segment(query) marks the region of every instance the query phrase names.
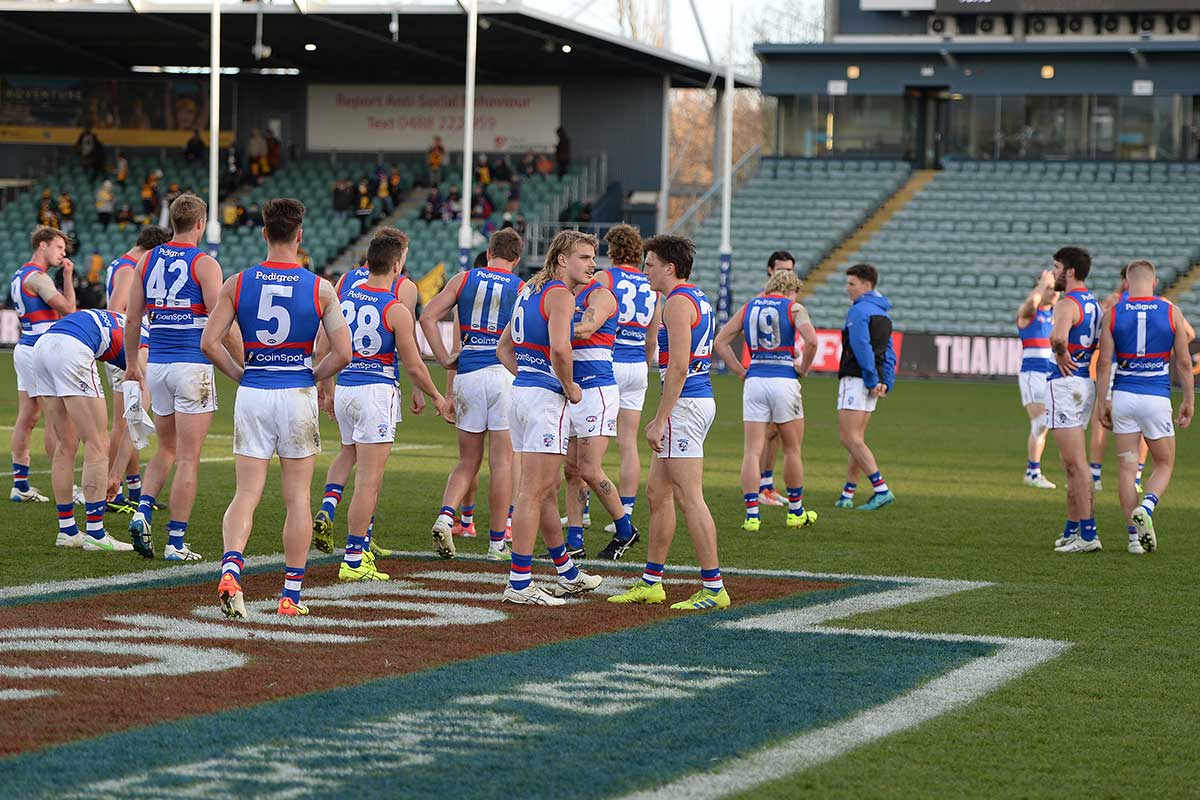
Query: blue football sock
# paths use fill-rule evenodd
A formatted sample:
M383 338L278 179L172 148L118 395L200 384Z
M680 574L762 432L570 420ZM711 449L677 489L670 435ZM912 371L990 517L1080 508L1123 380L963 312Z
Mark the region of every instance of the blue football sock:
M567 548L565 544L560 546L548 548L549 554L554 562L559 576L567 580L574 580L578 577L579 572L570 555L566 552Z
M28 492L30 488L28 477L29 478L30 465L13 462L14 487L21 492Z
M636 496L621 496L620 500L627 513L632 514L633 512L636 500Z
M145 519L148 524L152 523L152 519L155 502L155 498L143 492L140 498L137 510Z
M125 476L125 485L127 490L127 494L130 503L139 503L142 492L142 483L140 474Z
M326 485L320 511L325 511L332 521L334 519L337 507L341 501L343 495L344 485L331 483Z
M631 519L627 513L623 518L615 520L616 532L616 537L622 541L628 541L632 538L634 533Z
M168 545L181 549L184 545L184 540L188 523L171 519L168 524L167 532L168 536Z
M1091 541L1097 538L1097 528L1095 518L1080 519L1080 535L1084 541Z
M760 519L758 493L754 492L744 493L745 513L747 519Z
M509 584L514 590L523 590L530 586L531 576L532 554L519 554L513 551L511 558Z
M569 526L567 530L567 544L573 551L583 547L583 528L580 526Z
M289 566L285 568L285 574L284 587L282 591L282 597L290 599L295 603L299 604L301 592L302 583L305 572L304 567L291 567Z

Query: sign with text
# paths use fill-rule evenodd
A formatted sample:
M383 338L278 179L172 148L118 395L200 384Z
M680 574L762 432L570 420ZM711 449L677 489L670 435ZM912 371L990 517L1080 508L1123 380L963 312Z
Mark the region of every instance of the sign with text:
M349 85L315 84L308 86L307 140L309 149L353 151L426 151L435 136L440 136L447 150L462 150L465 96L461 85ZM475 149L485 152L519 152L552 149L557 141L556 130L560 124L560 89L556 86L496 86L478 86L475 107Z

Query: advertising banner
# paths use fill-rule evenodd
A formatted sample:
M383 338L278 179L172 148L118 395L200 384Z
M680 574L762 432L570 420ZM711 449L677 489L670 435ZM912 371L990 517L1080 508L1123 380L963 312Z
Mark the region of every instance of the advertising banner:
M816 329L818 344L817 353L810 369L812 373L836 373L839 368L842 352L841 331L829 329ZM906 340L906 335L901 332L893 332L892 337L892 344L897 356L898 366L901 362L902 350ZM749 349L743 343L742 356L743 365L748 366L750 362Z
M90 126L104 145L182 147L197 127L206 137L209 123L209 87L207 77L128 79L57 78L31 76L0 75L0 142L73 145L83 128ZM233 85L223 80L222 145L232 138Z
M1120 13L1130 13L1142 10L1160 12L1178 11L1187 12L1196 10L1196 0L1099 0L936 0L936 13L961 13L984 14L1015 13L1038 13L1061 14L1106 12Z
M437 135L448 150L462 150L465 93L460 85L349 85L315 84L308 86L307 121L308 149L351 151L425 151ZM475 148L482 152L523 152L530 149L542 151L554 148L560 120L560 89L556 86L478 86L475 109Z

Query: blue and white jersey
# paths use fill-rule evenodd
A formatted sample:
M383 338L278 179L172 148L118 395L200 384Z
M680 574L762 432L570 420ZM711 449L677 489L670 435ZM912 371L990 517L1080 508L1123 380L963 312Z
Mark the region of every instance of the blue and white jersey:
M28 278L36 272L46 273L44 269L31 262L25 264L14 274L10 288L10 297L17 311L22 333L17 344L31 346L35 344L39 336L48 331L59 318L58 313L35 291L30 290L26 285Z
M1049 337L1053 326L1053 307L1037 308L1034 316L1025 327L1017 326L1022 346L1021 372L1049 372L1052 368L1053 360Z
M617 385L613 369L614 351L614 343L618 327L617 317L614 313L587 339L572 339L573 355L573 379L583 388ZM604 288L600 282L593 281L576 296L576 308L572 326L581 322L584 313L590 305L592 295L595 290Z
M241 386L266 389L314 387L312 354L322 312L319 299L320 278L295 263L264 262L238 274L234 302L237 320L244 342L244 373Z
M104 310L86 309L71 313L55 323L48 333L67 335L81 342L90 348L96 359L110 364L123 371L127 365L124 348L124 333L126 318L124 314ZM142 324L142 346L144 346L148 335L147 325Z
M1100 327L1102 316L1100 305L1089 291L1085 288L1067 293L1060 302L1074 302L1080 311L1080 320L1070 328L1068 335L1068 351L1075 365L1071 376L1090 379L1090 363L1098 348ZM1064 377L1059 369L1057 361L1050 360L1047 369L1049 381Z
M488 267L470 269L458 290L457 307L461 344L457 365L458 375L498 365L496 352L501 333L510 322L518 294L524 285L523 281L509 271Z
M796 331L792 315L795 301L781 295L766 295L752 299L746 304L742 320L743 334L751 358L746 377L798 378L794 367Z
M154 248L149 252L141 277L145 294L150 331L149 363L209 363L200 348L200 341L208 316L202 290L195 276L195 264L206 252L188 243L169 242Z
M628 266L615 266L609 270L596 274L596 280L612 291L617 301L617 329L614 348L614 361L621 363L644 363L646 359L645 346L649 324L653 316L658 298L642 271Z
M715 318L712 307L703 292L690 284L681 284L671 291L666 300L677 295L685 296L694 304L698 317L692 325L688 371L680 397L711 398L713 394L710 374L712 341L715 334ZM664 379L669 362L669 339L665 322L658 331L660 381Z
M530 386L539 387L562 394L563 388L553 370L550 355L550 340L548 326L548 315L545 305L545 298L552 291L568 291L561 280L550 280L535 292L524 286L519 293L512 312L511 328L518 371L513 386Z
M335 292L341 298L343 288L348 287L358 287L366 283L369 277L369 267L365 265L347 271L340 276L335 286ZM406 281L412 280L404 275L399 275L391 287L392 294L398 298L400 289Z
M111 302L114 286L114 281L117 274L120 270L125 269L136 268L137 264L137 259L132 258L127 252L111 261L105 272L105 299L106 303Z
M389 308L399 303L393 290L375 288L362 284L344 284L339 294L340 309L351 333L353 352L352 362L338 375L337 386L357 386L373 384L394 384L399 381L395 333L386 321Z
M1113 338L1115 366L1113 390L1138 394L1170 397L1171 392L1169 364L1175 339L1175 328L1172 302L1160 297L1129 297L1124 297L1113 306L1110 319L1110 330Z

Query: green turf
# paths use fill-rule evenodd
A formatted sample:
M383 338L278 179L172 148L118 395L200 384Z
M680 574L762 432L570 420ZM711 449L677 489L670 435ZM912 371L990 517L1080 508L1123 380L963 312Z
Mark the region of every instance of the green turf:
M1161 551L1145 558L1128 555L1115 489L1115 457L1110 446L1097 512L1104 553L1061 557L1049 549L1064 519L1064 491L1042 492L1021 486L1027 423L1013 384L973 384L904 381L880 406L868 437L898 501L875 515L832 508L844 476L844 454L837 441L833 379L820 377L804 382L808 422L805 451L807 505L822 514L815 527L797 532L783 528L784 509L764 508L764 529L754 536L739 530L743 502L737 477L741 458L740 388L735 378L717 378L718 420L706 444L706 494L721 531L722 562L727 565L987 580L996 586L851 620L854 626L954 633L1049 637L1076 643L1068 653L965 709L752 793L755 797L835 796L1042 797L1194 796L1200 689L1195 654L1199 634L1186 609L1194 607L1194 565L1200 550L1193 535L1200 487L1193 434L1183 431L1175 480L1156 517ZM427 550L428 530L455 454L453 431L429 415L416 420L407 414L397 436L402 444L432 447L394 453L380 506L378 536L385 546ZM0 585L144 570L150 563L138 557L55 551L53 505L7 508ZM220 556L220 519L235 487L232 461L204 463L188 540L211 560ZM276 468L261 506L248 553L277 552L281 517ZM220 384L221 409L203 457L230 458L233 386ZM0 415L10 422L16 411L10 355L0 355ZM312 497L318 502L337 436L329 422ZM35 451L33 481L49 491L46 457ZM676 563L695 561L682 531L671 553ZM1063 483L1052 444L1044 460L1049 479ZM593 508L598 530L589 535L589 550L603 545L601 510ZM485 470L477 528L487 524ZM643 492L634 519L644 531L648 523ZM155 538L161 546L167 515L159 514ZM459 546L483 552L486 537ZM644 544L626 556L635 563L645 554ZM606 463L616 476L615 446ZM657 392L651 388L647 411L652 411ZM345 534L343 505L337 531ZM723 725L751 724L730 718Z

